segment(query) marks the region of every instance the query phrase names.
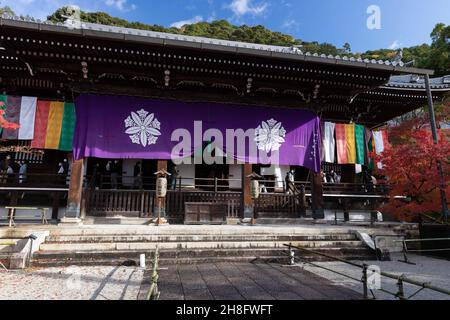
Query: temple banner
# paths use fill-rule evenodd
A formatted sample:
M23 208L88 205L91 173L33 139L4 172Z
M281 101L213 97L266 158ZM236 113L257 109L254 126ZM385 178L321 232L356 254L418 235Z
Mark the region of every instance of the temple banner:
M311 111L208 103L188 103L176 101L143 99L135 97L85 95L78 96L75 102L76 110L76 123L73 149L75 158L92 157L115 159L124 159L128 158L143 159L176 160L188 158L196 154L207 144L213 144L216 150L222 150L225 157L239 162L304 166L316 172L320 171L320 121L318 116Z

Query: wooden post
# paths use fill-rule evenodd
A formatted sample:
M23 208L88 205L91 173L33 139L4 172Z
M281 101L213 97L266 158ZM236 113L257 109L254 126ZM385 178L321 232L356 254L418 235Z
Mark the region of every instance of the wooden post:
M68 197L68 201L65 216L65 218L74 219L78 219L80 218L82 198L83 185L84 159L80 159L73 162L71 173L69 189Z
M159 215L160 213L162 218L166 218L166 198L160 198L162 199L158 199L156 211L155 213L155 217L158 217L158 213ZM158 160L157 163L157 171L166 170L167 172L168 165L168 161L166 160ZM171 176L167 176L168 182L168 189L170 189L171 183Z
M314 219L323 219L325 218L324 211L323 188L323 183L322 178L320 173L316 173L312 172L311 174L312 184L312 215Z
M252 164L243 164L242 167L241 181L242 185L241 208L241 216L244 218L254 218L253 213L254 215L254 207L252 198L251 193L251 186L250 182L251 180L248 176L252 174Z

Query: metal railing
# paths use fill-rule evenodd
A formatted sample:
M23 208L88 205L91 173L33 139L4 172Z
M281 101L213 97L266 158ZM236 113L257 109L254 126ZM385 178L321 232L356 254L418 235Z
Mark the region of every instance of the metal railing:
M409 252L415 252L419 253L426 252L450 252L450 248L446 248L426 249L408 249L407 244L408 243L419 242L423 242L444 241L450 241L450 238L430 238L426 239L409 239L397 240L393 242L401 242L403 247L402 251L404 259L405 260L400 260L398 261L402 262L415 265L415 263L409 260L408 255Z
M151 283L149 291L148 291L146 299L149 300L159 300L160 294L159 287L158 289L158 285L159 273L158 275L159 267L159 249L160 248L156 247L153 264L152 271L151 279Z
M369 275L369 271L376 272L375 270L370 270L370 266L365 263L361 264L316 251L310 249L304 248L290 244L285 244L283 245L289 249L289 261L291 265L295 265L295 252L293 249L328 258L332 260L341 262L361 269L362 275L361 279L356 278L345 273L328 268L302 258L296 258L304 263L306 263L318 268L323 269L361 283L363 287L363 299L369 299L369 290L372 296L372 299L376 299L373 289L370 288L369 283L369 278L373 275ZM409 300L423 290L426 289L441 293L450 296L450 290L436 286L426 282L421 282L407 277L402 274L400 276L379 270L379 277L383 276L397 281L397 292L392 292L379 287L377 290L391 295L400 300ZM421 288L409 296L405 296L404 284L408 284L416 286Z

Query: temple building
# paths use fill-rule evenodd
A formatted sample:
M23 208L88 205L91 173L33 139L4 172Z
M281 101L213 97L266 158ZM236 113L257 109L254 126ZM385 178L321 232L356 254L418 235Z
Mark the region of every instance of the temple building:
M377 185L369 183L367 177L377 176L375 156L389 146L385 132L380 129L389 121L427 104L427 88L433 101L440 102L450 90L450 76L429 79L433 71L406 66L402 61L363 60L345 56L332 56L304 53L297 49L170 34L85 23L78 25L33 21L3 16L0 20L0 117L0 215L6 215L7 206L44 206L49 208L49 218L63 220L121 216L151 219L160 211L171 223L224 223L228 220L247 218L269 219L311 217L318 219L353 216L364 220L386 201L388 184L380 176ZM156 197L156 171L168 171L168 192L162 200ZM216 204L218 212L202 213L201 204ZM257 197L251 189L252 179L259 180Z

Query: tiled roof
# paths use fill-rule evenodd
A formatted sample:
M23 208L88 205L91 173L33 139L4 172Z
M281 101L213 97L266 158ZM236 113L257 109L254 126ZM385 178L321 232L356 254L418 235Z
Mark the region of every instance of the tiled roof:
M425 89L425 82L424 78L417 75L410 74L408 75L392 76L389 82L384 87L397 88ZM442 89L446 90L450 90L450 75L434 78L430 78L430 87L434 90Z
M48 21L35 20L31 18L27 18L11 17L4 14L1 18L6 21L11 20L24 22L30 24L52 25L69 30L84 30L88 31L112 33L118 35L144 37L149 39L166 40L170 40L184 43L184 45L191 44L194 46L199 44L220 46L223 50L226 46L230 49L234 48L241 49L257 50L261 52L278 53L298 56L302 56L306 59L313 56L317 62L338 63L340 60L344 64L360 63L368 65L374 65L389 67L400 67L399 72L404 67L404 63L400 61L388 61L371 59L364 59L337 55L313 54L308 52L304 53L297 48L240 42L208 38L167 33L127 28L83 22L75 28L73 26L73 20L68 20L64 23L55 23ZM404 68L405 69L414 70L421 74L426 73L431 74L430 70L411 68Z

